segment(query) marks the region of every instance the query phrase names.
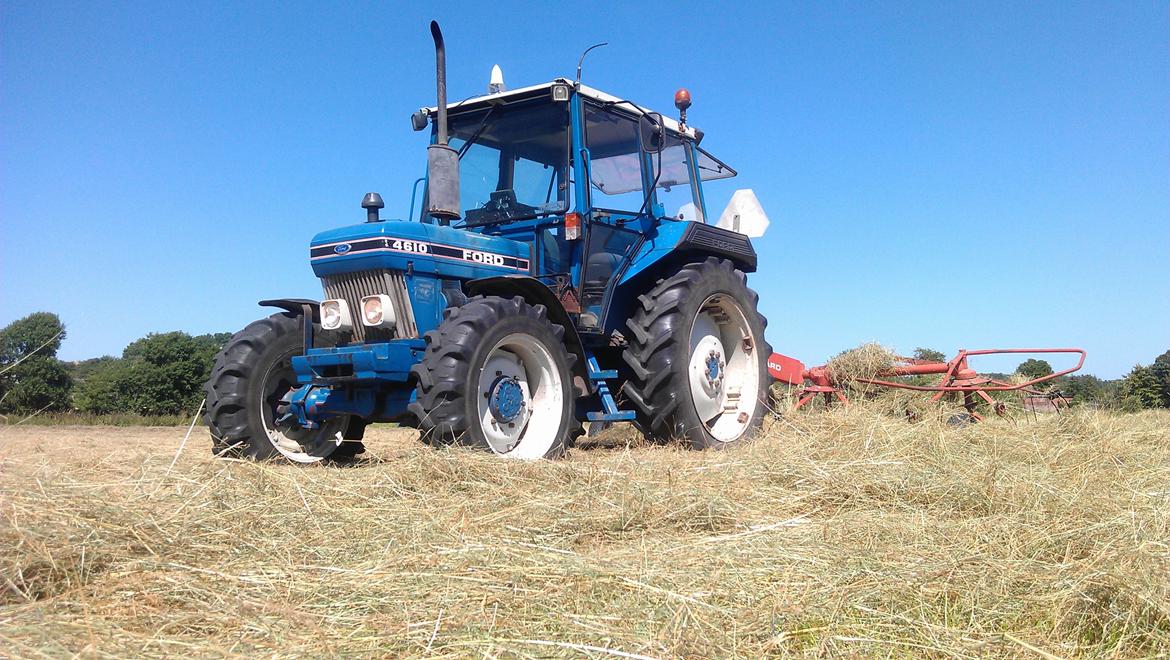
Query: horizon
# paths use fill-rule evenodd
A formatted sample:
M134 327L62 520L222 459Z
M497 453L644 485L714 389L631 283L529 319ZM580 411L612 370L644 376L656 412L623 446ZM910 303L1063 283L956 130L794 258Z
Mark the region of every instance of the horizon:
M759 292L773 350L815 365L870 340L906 353L925 346L952 357L959 349L1076 346L1089 352L1083 373L1114 380L1170 347L1170 4L1137 2L1120 6L910 4L884 7L837 4L759 8L731 15L677 2L651 13L662 34L684 35L701 14L704 32L681 47L646 48L645 8L618 5L594 15L509 2L430 13L408 4L323 7L306 4L66 7L62 5L0 6L0 296L0 327L38 310L58 313L68 330L59 358L71 362L112 355L151 332L230 333L271 312L254 302L278 296L322 297L306 251L314 233L362 221L361 196L375 190L386 200L383 218L402 218L410 204L410 185L424 170L426 137L409 130L409 113L434 102L434 61L426 22L436 17L447 36L450 99L484 94L492 66L499 63L510 90L572 74L581 50L607 40L585 60L583 82L674 117L674 89L686 86L695 98L687 119L707 133L703 146L739 172L738 177L705 185L710 214L717 215L737 188L753 188L772 222L768 234L754 242L761 264L748 283Z

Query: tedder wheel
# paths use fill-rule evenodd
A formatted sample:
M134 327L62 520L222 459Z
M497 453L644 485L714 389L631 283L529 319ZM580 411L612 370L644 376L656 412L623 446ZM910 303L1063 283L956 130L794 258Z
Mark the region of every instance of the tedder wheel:
M314 463L327 458L351 458L362 450L361 442L343 442L347 437L359 439L365 425L351 422L349 417L330 418L316 429L306 429L294 424L276 424L282 397L296 386L296 377L291 365L291 358L304 352L303 334L299 317L282 312L252 323L234 335L216 357L210 379L205 385L206 407L205 419L212 435L214 454L264 460L284 457L296 463Z
M728 261L709 256L704 262L685 265L678 273L657 283L650 292L639 297L635 315L628 321L628 345L623 355L633 375L624 387L636 413L635 425L649 438L659 441L685 439L696 449L725 447L746 438L760 425L767 408L769 384L766 359L772 352L764 337L766 321L757 311L758 295L746 286L746 276Z
M456 443L483 449L505 457L530 460L561 457L582 428L574 416L570 366L575 358L563 346L564 327L549 321L544 305L530 305L520 297L476 296L457 308L449 308L439 328L425 334L427 346L423 360L411 369L417 381L417 397L409 409L417 418L423 439L437 445Z

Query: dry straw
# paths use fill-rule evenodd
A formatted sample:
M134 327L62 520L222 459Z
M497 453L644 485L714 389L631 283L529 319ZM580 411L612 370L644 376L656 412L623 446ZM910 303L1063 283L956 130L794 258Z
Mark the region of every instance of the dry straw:
M593 449L579 447L567 461L519 464L461 450L435 451L419 445L404 431L374 431L369 462L352 467L296 467L209 459L205 443L191 442L167 474L184 429L23 429L6 436L0 448L0 648L14 656L318 656L353 655L655 657L798 655L1065 656L1152 656L1170 649L1170 412L1119 415L1091 412L952 428L932 417L911 425L865 405L770 420L764 437L740 449L701 453L650 445L629 447L619 433Z
M890 369L900 360L893 351L875 343L866 343L856 348L840 353L829 361L826 366L830 378L836 382L844 383L850 381L862 379L874 379Z

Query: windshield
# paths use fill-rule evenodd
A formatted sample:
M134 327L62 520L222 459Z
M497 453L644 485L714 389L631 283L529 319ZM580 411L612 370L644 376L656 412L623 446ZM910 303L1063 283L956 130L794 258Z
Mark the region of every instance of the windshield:
M460 153L460 193L465 227L525 219L567 210L568 114L567 105L543 102L537 104L501 106L475 112L451 116L449 120L450 146Z

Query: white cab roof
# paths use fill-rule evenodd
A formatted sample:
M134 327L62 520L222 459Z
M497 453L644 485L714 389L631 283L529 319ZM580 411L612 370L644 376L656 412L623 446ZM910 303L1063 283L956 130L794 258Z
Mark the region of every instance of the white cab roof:
M457 111L462 108L481 104L491 105L533 95L543 90L548 90L554 85L562 85L574 86L574 82L564 78L559 78L547 83L509 90L494 94L487 94L465 99L455 103L448 103L448 112ZM613 104L637 114L649 114L652 110L582 84L577 92L585 98L602 103ZM672 132L695 138L695 128L688 126L682 131L677 120L663 115L665 127ZM427 113L433 115L437 110L436 106L424 108Z

